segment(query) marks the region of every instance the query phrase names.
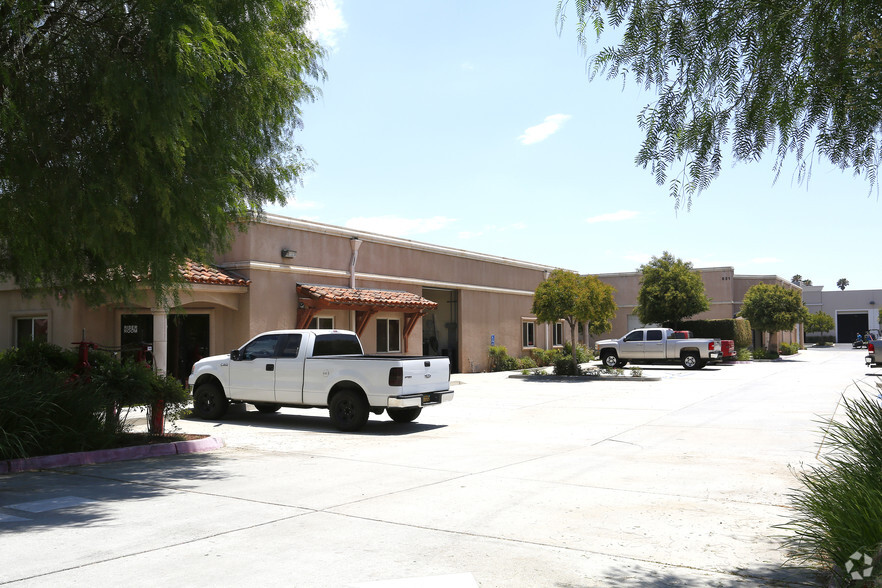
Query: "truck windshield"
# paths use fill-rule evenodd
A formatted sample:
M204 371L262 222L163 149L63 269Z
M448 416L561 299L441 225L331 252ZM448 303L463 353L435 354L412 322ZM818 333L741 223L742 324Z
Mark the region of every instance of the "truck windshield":
M338 333L317 335L313 352L312 357L334 355L362 355L362 350L357 338L350 335Z

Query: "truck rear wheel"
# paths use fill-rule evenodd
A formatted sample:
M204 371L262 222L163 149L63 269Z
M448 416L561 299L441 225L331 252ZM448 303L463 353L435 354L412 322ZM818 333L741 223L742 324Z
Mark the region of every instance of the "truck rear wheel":
M198 418L210 420L220 419L226 412L230 403L216 383L208 382L201 385L195 389L193 397L193 412Z
M702 367L699 355L697 352L687 352L681 357L682 365L685 369L691 370L698 369Z
M392 420L398 423L408 423L413 421L421 414L421 407L391 408L392 407L385 409Z
M367 400L362 392L350 389L338 391L332 398L329 405L329 413L333 424L339 430L347 432L356 431L362 428L368 420L370 410Z

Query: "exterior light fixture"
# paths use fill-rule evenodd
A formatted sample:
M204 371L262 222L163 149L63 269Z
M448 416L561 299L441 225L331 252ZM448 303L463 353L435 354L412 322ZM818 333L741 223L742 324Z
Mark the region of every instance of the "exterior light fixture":
M297 253L296 250L292 250L285 248L281 250L281 257L287 259L291 259L295 258Z

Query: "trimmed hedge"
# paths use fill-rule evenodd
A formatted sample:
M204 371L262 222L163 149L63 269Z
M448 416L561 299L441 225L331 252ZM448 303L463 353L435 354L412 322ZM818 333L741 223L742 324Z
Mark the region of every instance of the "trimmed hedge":
M752 330L748 319L733 319L694 320L682 321L674 325L664 325L675 330L690 330L697 338L706 338L734 340L736 348L749 347L752 343Z

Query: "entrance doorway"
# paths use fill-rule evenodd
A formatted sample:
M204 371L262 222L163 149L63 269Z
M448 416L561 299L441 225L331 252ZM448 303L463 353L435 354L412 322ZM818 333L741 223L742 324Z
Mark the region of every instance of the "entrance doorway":
M208 356L209 348L210 323L208 314L170 314L167 318L167 332L168 342L166 364L167 373L182 381L186 381L193 365L197 360ZM126 314L121 316L121 348L120 352L122 360L145 361L153 366L154 322L153 314Z
M869 316L867 311L862 312L841 312L837 313L837 342L842 343L850 343L855 341L858 332L863 336L867 331L869 327Z
M145 361L152 366L153 324L153 314L124 314L121 318L121 343L120 356L123 361L133 361L138 362Z
M423 318L423 355L431 356L435 355L446 356L450 359L451 373L459 373L458 351L459 347L458 337L459 333L458 324L458 291L454 290L430 289L423 289L422 296L438 304L437 308L427 313Z
M209 314L175 314L168 317L168 350L167 367L168 373L182 382L186 381L195 362L209 355Z

